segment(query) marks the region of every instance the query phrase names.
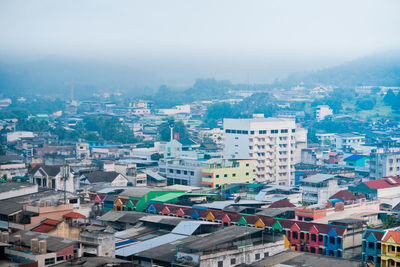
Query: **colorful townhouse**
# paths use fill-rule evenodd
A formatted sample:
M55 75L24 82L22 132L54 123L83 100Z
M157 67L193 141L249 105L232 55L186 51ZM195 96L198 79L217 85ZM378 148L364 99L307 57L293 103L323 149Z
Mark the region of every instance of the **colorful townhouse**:
M385 235L385 231L380 230L368 229L364 232L363 236L362 245L362 261L371 263L377 267L381 267L381 246L382 248L381 242L384 235Z
M353 256L352 254L346 255L346 250L361 246L361 239L363 230L357 231L354 236L352 230L348 230L348 226L330 224L326 224L269 217L264 215L259 215L239 213L228 211L217 210L164 203L150 203L147 213L186 218L196 220L212 221L218 223L225 228L234 225L240 226L262 228L270 234L275 235L285 235L286 248L299 251L304 251L312 253L344 258Z
M241 184L252 183L255 178L255 165L254 160L226 160L223 165L211 168L202 169L202 181L201 183L204 189L208 190L210 189L219 187L228 184Z
M373 264L378 267L395 267L400 266L400 228L393 228L395 229L383 230L384 231L377 230L367 229L363 235L362 246L362 261L369 264Z

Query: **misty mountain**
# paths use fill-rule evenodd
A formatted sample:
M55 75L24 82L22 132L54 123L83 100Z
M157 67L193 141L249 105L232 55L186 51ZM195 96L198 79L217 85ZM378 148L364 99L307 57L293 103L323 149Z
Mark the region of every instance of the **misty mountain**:
M350 87L367 85L368 86L400 86L400 51L392 51L390 52L379 53L365 57L330 68L328 68L312 72L302 73L295 73L280 81L274 83L275 86L288 87L304 83L305 86L311 87L321 85L331 85L345 88Z
M0 92L3 96L40 95L49 95L59 97L70 97L71 93L72 82L74 82L74 95L77 97L85 97L90 96L94 93L100 93L108 91L118 91L134 95L143 94L143 89L150 90L146 87L158 88L160 82L154 73L150 73L127 66L102 62L83 62L57 59L59 60L43 60L26 63L8 63L0 62Z

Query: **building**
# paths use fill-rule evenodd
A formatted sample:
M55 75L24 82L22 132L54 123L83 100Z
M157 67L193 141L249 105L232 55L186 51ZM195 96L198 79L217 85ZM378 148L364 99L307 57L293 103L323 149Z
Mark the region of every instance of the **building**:
M211 168L207 168L202 170L202 186L207 189L215 188L226 184L239 183L252 183L255 178L255 169L254 160L231 160L224 162L224 165L219 166Z
M200 145L195 142L191 139L187 138L182 138L184 139L180 139L176 140L176 139L172 140L165 145L165 149L164 156L167 158L181 158L179 157L197 159L198 155L197 150L199 149Z
M302 197L302 201L312 204L325 204L329 197L333 195L340 190L338 185L338 181L336 180L334 175L326 174L318 174L311 176L300 181L300 187L303 193Z
M400 151L392 149L392 151L381 148L372 151L370 155L370 179L381 179L387 177L396 176L400 175Z
M362 240L362 261L367 263L371 263L377 267L381 267L381 243L382 239L385 234L385 231L380 230L368 229L364 232Z
M362 146L365 145L365 137L364 135L348 133L345 133L341 134L335 134L335 147L336 151L349 152L355 152L362 151Z
M384 179L374 180L363 182L355 186L349 186L348 190L356 195L360 195L362 194L368 199L374 200L379 199L381 203L384 203L389 205L394 206L398 203L398 198L399 194L398 194L400 187L400 178L386 178Z
M329 145L334 144L335 140L335 134L333 133L316 133L316 136L319 142L324 145Z
M378 267L385 267L400 266L400 260L398 256L400 249L400 228L394 228L392 229L384 230L382 231L369 229L365 230L363 237L362 244L362 261L366 263L372 264Z
M315 109L314 111L315 119L318 121L324 120L327 116L332 116L333 114L333 110L327 105L318 105Z
M365 167L366 163L366 162L368 159L368 157L364 155L362 155L354 154L344 159L344 163L345 162L347 166L361 167Z
M200 187L202 180L202 169L209 168L213 166L214 160L212 159L205 161L194 159L179 159L163 159L159 161L159 166L158 173L163 177L167 178L167 185L179 184L183 185L194 186Z
M208 139L212 140L216 145L221 146L223 145L223 133L224 133L223 129L219 128L212 128L214 129L207 130L203 130L199 132L199 136L203 141L203 142L207 140Z
M54 265L56 263L64 262L81 256L80 242L37 232L27 231L19 231L9 236L3 232L2 237L3 242L11 245L5 249L5 253L9 259L19 263L37 263L37 265L30 265L41 267Z
M296 125L294 119L274 118L255 118L251 119L224 119L223 125L224 127L224 159L254 159L256 167L256 180L262 182L269 181L281 185L294 185L294 156L296 147Z
M122 187L127 186L128 182L128 180L123 174L113 171L106 172L101 171L97 171L93 172L84 174L80 177L80 183L83 184L107 183L113 186L118 187Z
M90 157L90 154L89 143L76 143L75 151L77 160L78 159L85 159Z
M74 178L74 174L70 170L69 166L56 165L52 166L44 165L38 165L29 171L30 181L33 184L37 184L39 187L55 189L56 190L64 190L70 192L75 192Z

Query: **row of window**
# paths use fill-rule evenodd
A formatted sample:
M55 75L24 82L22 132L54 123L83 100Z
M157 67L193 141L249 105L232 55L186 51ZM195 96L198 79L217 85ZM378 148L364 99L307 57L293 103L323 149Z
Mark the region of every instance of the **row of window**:
M240 134L245 134L245 135L249 134L249 131L247 130L241 130L229 129L225 129L225 133ZM269 132L266 130L260 130L259 129L258 134L266 134ZM272 134L275 134L279 133L279 130L275 129L277 130L270 130L271 135ZM280 133L287 133L290 131L287 129L282 129L281 128ZM255 131L250 131L251 136L252 135L255 134ZM294 133L295 131L295 129L292 129L291 132Z

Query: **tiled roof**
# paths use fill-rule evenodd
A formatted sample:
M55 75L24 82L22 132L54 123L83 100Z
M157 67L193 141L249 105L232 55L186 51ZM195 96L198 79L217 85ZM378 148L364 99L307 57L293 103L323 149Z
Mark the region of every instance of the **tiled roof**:
M290 202L290 201L286 199L283 199L279 200L273 203L268 207L271 208L278 208L291 207L295 207L295 205Z
M370 234L373 233L373 234L378 241L382 241L381 240L384 235L386 233L382 231L366 230L365 234L364 235L364 239L367 239Z
M372 189L381 189L385 188L396 187L400 186L400 178L384 178L386 179L373 180L365 182L363 183L367 186Z
M396 231L389 231L391 230L387 231L382 240L384 242L386 242L391 236L398 245L400 242L400 232Z
M98 171L97 171L89 173L83 175L88 179L90 183L97 183L102 182L111 183L120 173L113 171L108 172Z
M45 220L41 222L44 224L46 224L55 226L61 222L62 221L50 219L45 219Z
M46 219L42 221L40 225L37 226L32 229L31 230L31 231L43 233L46 233L56 228L57 226L61 221L50 219Z
M77 212L70 212L68 213L63 215L64 218L72 218L76 219L81 218L86 218L86 216L84 216L84 215Z
M345 201L349 200L353 200L357 199L357 197L353 195L350 191L346 190L341 190L330 197L329 199L337 199Z

